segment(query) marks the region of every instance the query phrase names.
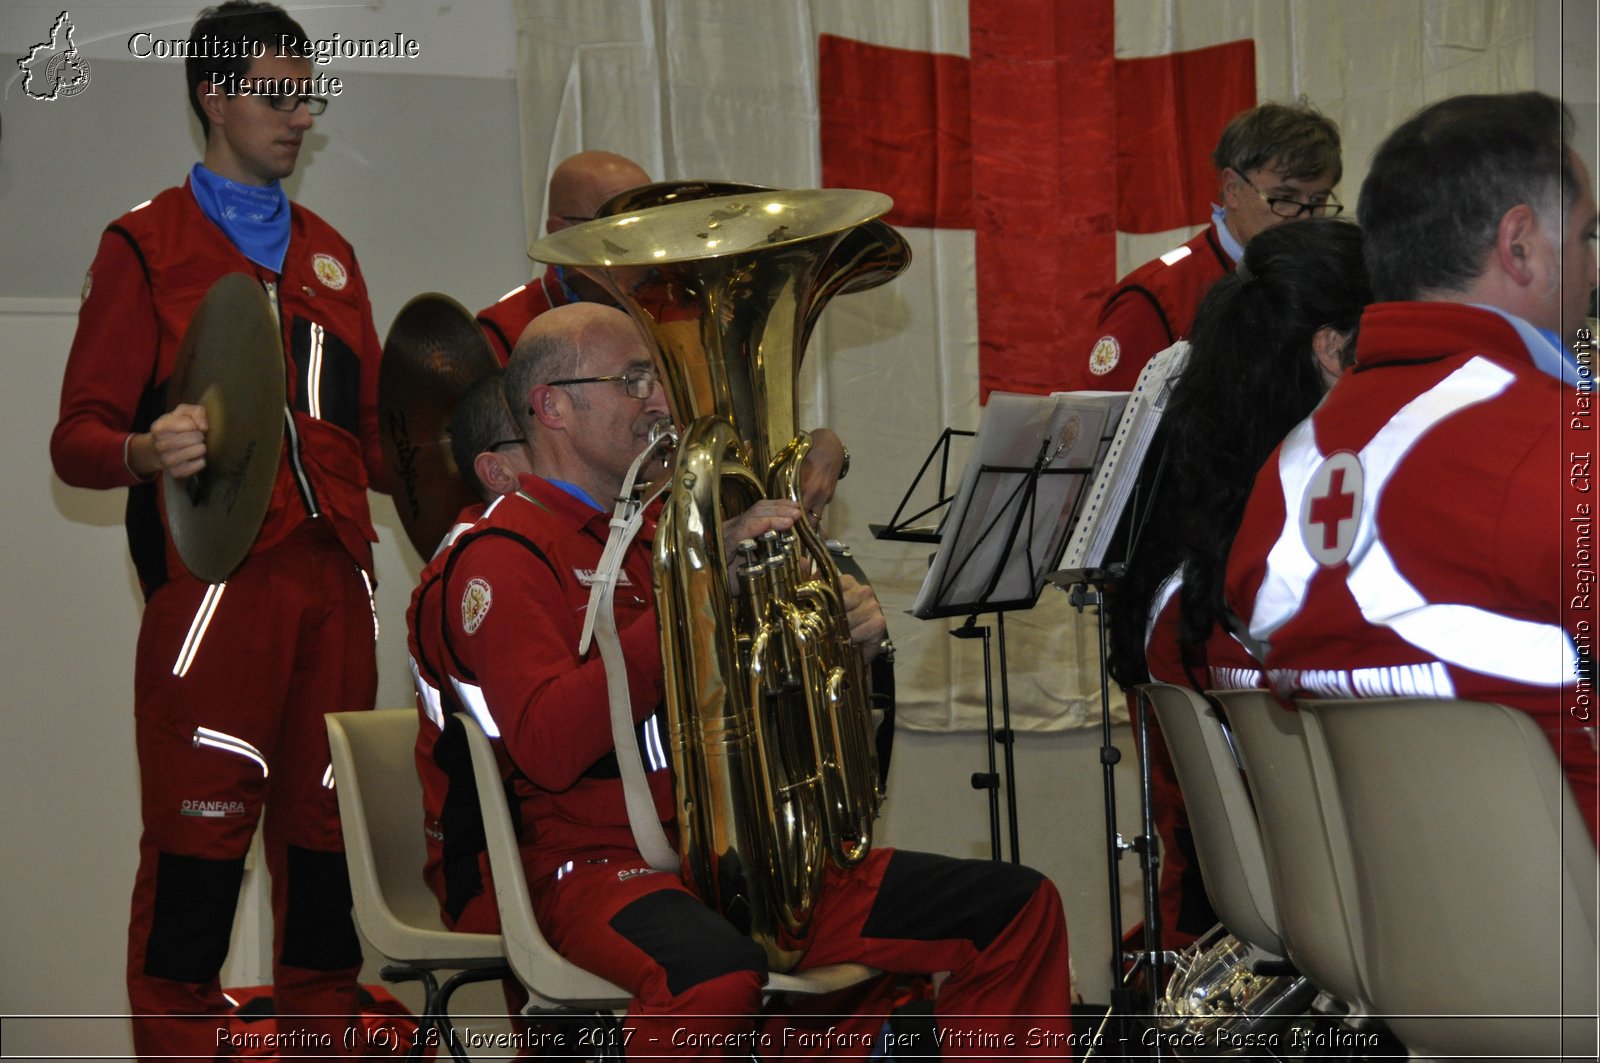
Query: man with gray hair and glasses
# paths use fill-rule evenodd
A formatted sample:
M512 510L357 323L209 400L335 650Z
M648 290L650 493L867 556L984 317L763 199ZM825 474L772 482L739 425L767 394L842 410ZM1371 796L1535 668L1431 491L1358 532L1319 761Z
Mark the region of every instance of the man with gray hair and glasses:
M1102 308L1088 357L1073 355L1064 370L1064 390L1131 390L1151 357L1187 336L1199 304L1213 283L1234 269L1251 237L1266 228L1300 218L1337 215L1343 209L1331 192L1342 175L1341 146L1337 125L1308 104L1266 102L1232 118L1211 155L1219 177L1219 192L1209 225L1189 241L1144 264L1120 280Z

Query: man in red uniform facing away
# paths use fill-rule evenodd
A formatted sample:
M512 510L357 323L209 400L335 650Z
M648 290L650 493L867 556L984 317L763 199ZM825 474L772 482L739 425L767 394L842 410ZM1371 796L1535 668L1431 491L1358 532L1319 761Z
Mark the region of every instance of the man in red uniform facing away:
M1593 504L1589 478L1571 473L1570 455L1592 451L1592 371L1578 364L1570 345L1582 323L1595 278L1596 207L1587 167L1571 147L1572 116L1557 99L1532 93L1454 97L1424 108L1380 145L1361 191L1360 211L1375 302L1362 316L1353 372L1344 373L1312 416L1292 431L1258 476L1228 561L1227 601L1263 649L1268 678L1282 695L1458 697L1499 703L1531 713L1549 735L1592 833L1600 819L1595 727L1586 708L1593 686L1592 634L1598 616L1587 587Z
M572 155L558 164L548 180L546 234L594 219L599 208L616 194L650 183L649 175L634 161L613 152L591 150ZM476 316L502 366L507 363L512 348L529 322L548 309L578 301L612 303L605 292L588 279L557 266L548 266L539 276L503 296Z
M1343 209L1331 193L1343 173L1338 126L1308 105L1267 102L1232 118L1211 155L1219 176L1219 198L1208 226L1188 241L1134 270L1119 282L1101 310L1093 344L1087 352L1070 357L1063 390L1131 390L1149 358L1187 336L1199 305L1212 283L1235 268L1252 236L1268 227L1305 217L1336 215Z
M445 687L491 731L504 751L534 904L542 929L564 955L633 992L627 1020L630 1051L688 1058L751 1045L766 972L764 951L694 897L676 874L655 871L641 858L627 817L600 654L577 650L593 574L607 539L610 500L620 493L628 468L668 409L654 358L633 323L617 309L588 304L559 308L539 317L519 342L507 375L507 403L522 423L534 472L454 543L441 586ZM1069 997L1065 926L1058 894L1049 880L1021 866L876 849L853 871L830 870L814 916L815 938L801 966L857 961L894 973L948 972L935 1005L949 1059L965 1047L1001 1044L1018 1055L1066 1055ZM663 685L651 567L652 521L648 521L624 557L615 600L640 756L657 815L669 839L676 833L672 773L664 752ZM792 526L802 507L786 500L763 500L727 524L725 542ZM872 653L886 628L871 588L855 584L845 590L852 641ZM777 1033L762 1055L782 1052Z
M228 947L246 854L263 811L275 926L274 991L281 1032L298 1034L306 1050L338 1055L355 1009L360 959L322 716L372 706L376 688L368 484L380 475L375 391L380 350L363 279L350 246L328 223L288 199L279 182L293 173L304 138L328 101L306 94L313 46L297 23L271 4L229 3L202 13L190 34L190 56L186 61L188 98L205 134L205 154L185 181L118 219L105 230L87 280L50 451L57 474L74 487L128 488L127 525L130 548L146 600L137 647L134 695L143 827L128 946L128 979L135 1046L141 1059L213 1056L222 997L218 978ZM280 320L288 381L285 438L267 516L245 562L224 583L208 584L184 569L162 519L162 473L181 481L206 467L208 422L202 406L169 405L165 391L189 318L214 281L234 271L256 278L270 296Z

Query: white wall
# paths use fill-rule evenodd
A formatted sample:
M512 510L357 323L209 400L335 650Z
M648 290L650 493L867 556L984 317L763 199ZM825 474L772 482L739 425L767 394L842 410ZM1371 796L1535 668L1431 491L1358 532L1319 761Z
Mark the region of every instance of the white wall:
M99 1L72 5L80 45L92 65L92 85L79 96L47 103L25 99L12 77L0 106L5 146L0 151L0 416L9 445L0 454L6 531L0 633L15 668L2 705L8 734L0 746L0 895L7 899L0 916L0 1014L116 1014L126 1009L122 978L126 914L138 830L131 716L132 649L139 598L124 552L120 494L67 489L51 475L46 449L82 276L102 226L121 211L181 178L199 150L177 63L127 58L126 33L163 22L184 34L195 3ZM348 88L320 121L292 191L350 236L368 278L380 334L407 298L436 289L478 308L526 277L511 0L472 4L390 0L302 12L311 35L379 36L403 30L423 46L419 61L335 64ZM1017 755L1022 857L1053 876L1066 898L1080 989L1091 1001L1107 998L1106 888L1098 732L1022 735ZM988 854L987 804L966 780L987 763L980 735L901 735L882 835L887 843L974 857ZM381 705L408 704L402 609L417 569L390 504L374 499L380 533ZM1593 145L1593 6L1562 1L1566 19L1541 22L1541 72L1569 70L1561 87L1581 100ZM7 1022L7 1056L125 1053L126 1021L110 1018L69 1025ZM0 8L0 73L10 74L17 53L48 33L60 1L10 0ZM265 981L257 886L227 972L233 985ZM1124 833L1135 811L1132 771L1117 771ZM1138 874L1125 859L1129 918ZM493 1011L494 995L471 997L471 1006ZM1029 666L1013 660L1013 691ZM950 653L977 653L972 643L953 643Z

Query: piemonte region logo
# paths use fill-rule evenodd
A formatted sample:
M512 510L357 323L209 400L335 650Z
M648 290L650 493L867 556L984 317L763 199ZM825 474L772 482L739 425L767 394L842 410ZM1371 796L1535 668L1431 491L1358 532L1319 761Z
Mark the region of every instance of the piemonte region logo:
M30 48L27 55L17 61L22 73L22 87L27 96L33 99L51 101L80 94L90 84L90 68L73 41L75 28L67 11L63 11L51 27L49 39Z

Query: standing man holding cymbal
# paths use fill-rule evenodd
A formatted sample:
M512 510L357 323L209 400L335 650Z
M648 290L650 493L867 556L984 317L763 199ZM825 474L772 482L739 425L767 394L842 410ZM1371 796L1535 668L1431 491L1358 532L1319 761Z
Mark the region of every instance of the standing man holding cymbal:
M317 1055L340 1054L354 1014L361 949L350 916L351 898L327 752L325 713L372 707L377 686L368 482L379 483L376 393L379 346L364 282L350 246L327 222L289 200L283 186L326 99L311 95L313 45L299 24L273 4L235 1L203 11L191 31L186 61L187 97L205 135L205 153L181 187L170 188L107 226L87 279L50 450L56 473L71 486L128 489L128 542L146 600L137 649L134 690L143 829L129 936L127 977L139 1058L212 1057L225 1001L219 988L247 852L265 807L265 849L273 880L274 986L279 1034ZM233 470L209 467L229 429L199 405L171 405L167 387L197 307L218 279L235 272L257 281L274 316L285 359L284 429L263 520L238 568L214 583L195 575L180 556L163 509L167 491L217 496Z

